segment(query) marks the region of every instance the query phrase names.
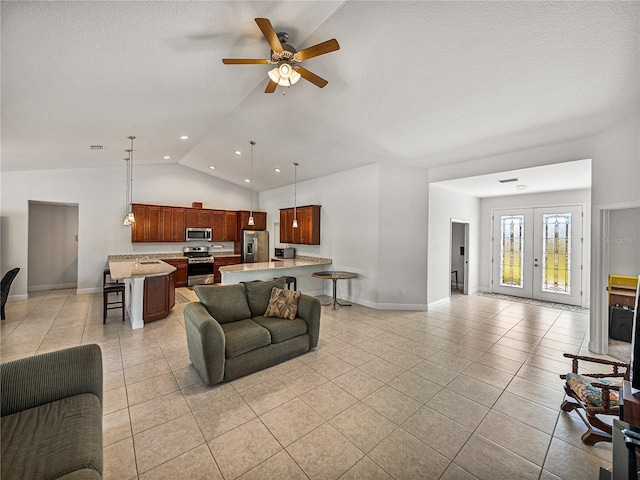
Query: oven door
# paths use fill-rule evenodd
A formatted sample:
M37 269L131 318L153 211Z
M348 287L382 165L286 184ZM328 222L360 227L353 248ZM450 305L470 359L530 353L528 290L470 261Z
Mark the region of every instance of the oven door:
M188 286L207 284L214 284L214 266L213 262L210 263L194 263L188 264Z

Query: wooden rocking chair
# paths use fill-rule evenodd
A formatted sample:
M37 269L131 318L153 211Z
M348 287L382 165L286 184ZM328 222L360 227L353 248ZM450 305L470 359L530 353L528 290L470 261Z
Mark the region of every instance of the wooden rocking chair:
M622 380L629 380L629 364L592 357L581 356L565 353L564 357L572 359L572 372L559 376L566 381L564 388L568 398L561 404L561 410L565 412L576 411L588 429L581 437L582 442L590 446L601 441L612 442L612 427L597 416L602 415L619 415L619 391L622 385ZM589 373L579 374L578 369L578 360L612 366L612 373ZM607 379L609 378L620 378L619 383ZM618 371L621 367L626 368L623 374Z

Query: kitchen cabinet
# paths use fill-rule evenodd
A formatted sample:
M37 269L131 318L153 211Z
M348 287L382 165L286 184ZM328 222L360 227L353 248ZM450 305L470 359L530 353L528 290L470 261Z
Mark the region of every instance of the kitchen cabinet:
M175 272L167 275L150 276L145 278L144 283L143 308L143 319L144 323L155 321L166 317L175 304Z
M187 258L170 258L168 259L162 259L163 261L176 268L175 275L175 287L188 287L188 262Z
M221 283L221 274L219 270L220 267L225 266L239 264L242 262L240 256L215 256L214 259L214 283Z
M245 229L254 230L266 230L267 224L267 213L263 212L253 211L254 223L253 227L248 224L250 213L250 211L242 210L237 212L237 239L239 240L242 236L241 231Z
M211 223L210 210L204 209L195 209L191 208L186 210L186 227L191 228L211 228Z
M132 204L132 210L135 217L135 221L131 226L132 242L157 242L162 241L161 218L161 207L153 205Z
M280 209L280 243L315 245L320 245L321 205L308 205L295 208L295 218L297 216L298 228L293 228L292 225L294 217L294 208Z
M162 233L160 241L167 242L185 242L186 215L185 208L171 207L161 207L161 211Z
M237 240L237 212L233 211L214 210L211 213L212 241L217 242L231 242Z

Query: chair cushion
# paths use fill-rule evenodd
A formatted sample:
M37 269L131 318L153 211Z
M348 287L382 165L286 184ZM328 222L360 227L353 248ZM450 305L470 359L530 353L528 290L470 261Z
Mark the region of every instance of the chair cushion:
M269 331L250 319L243 320L221 324L221 326L225 334L225 358L232 358L255 349L271 344L271 336Z
M80 394L1 417L1 440L2 478L56 478L78 470L89 469L102 473L102 410L99 398L92 394ZM83 478L78 473L74 478Z
M200 285L194 286L194 291L211 316L220 324L246 319L251 317L251 313L247 301L247 297L244 285L240 284L234 284L225 286L207 285Z
M300 335L306 334L308 329L307 324L303 319L299 318L292 320L277 318L267 318L263 316L253 317L254 321L269 331L271 335L271 339L272 343L278 343Z
M273 287L268 305L264 314L265 317L275 317L293 320L297 317L298 302L301 294L299 291L290 291L275 287Z
M283 276L270 281L245 283L245 286L249 307L251 311L251 318L260 315L264 315L270 300L271 292L273 287L277 287L283 289L285 285L285 277Z
M572 391L576 393L581 400L588 406L597 407L602 406L602 389L592 386L592 383L599 383L616 387L620 386L621 383L601 378L595 378L573 373L568 373L566 377L567 384ZM619 405L619 395L618 390L610 390L610 406L614 407Z

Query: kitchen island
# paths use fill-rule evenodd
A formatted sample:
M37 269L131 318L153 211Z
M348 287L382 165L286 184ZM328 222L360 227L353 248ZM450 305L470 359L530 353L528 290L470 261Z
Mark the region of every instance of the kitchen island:
M293 259L278 259L268 262L245 263L220 267L221 279L221 284L225 285L258 280L270 280L277 277L284 276L292 276L297 278L298 290L314 295L323 293L323 286L321 281L311 277L312 273L321 267L332 264L332 259L316 257L298 256Z
M125 259L116 255L108 257L111 278L115 280L124 280L126 287L126 306L133 329L143 328L146 315L148 321L157 320L166 316L175 303L174 273L176 268L158 259L144 259L140 261Z

